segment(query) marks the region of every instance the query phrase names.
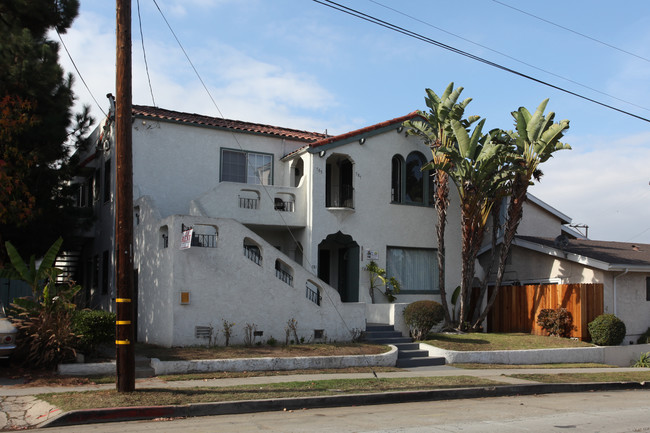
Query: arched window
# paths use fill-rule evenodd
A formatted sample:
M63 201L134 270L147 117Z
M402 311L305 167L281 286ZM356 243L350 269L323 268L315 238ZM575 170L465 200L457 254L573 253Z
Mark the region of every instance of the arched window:
M354 164L347 155L335 154L327 158L326 165L326 207L331 208L345 208L354 209L353 168Z
M399 155L394 155L391 161L391 203L396 203L422 205L427 205L432 206L434 203L434 198L435 188L433 174L436 173L432 170L422 172L422 167L428 163L422 153L415 151L409 154L406 161Z
M422 166L426 164L426 160L422 154L418 152L412 152L407 156L405 167L405 180L404 201L408 203L425 204L425 187L424 176L426 174L421 171ZM426 184L428 187L428 178Z
M291 180L291 187L297 187L299 186L304 174L304 161L300 158L298 158L291 163L291 171L292 175Z
M402 175L404 162L401 156L396 155L392 157L391 168L391 202L396 203L402 203Z

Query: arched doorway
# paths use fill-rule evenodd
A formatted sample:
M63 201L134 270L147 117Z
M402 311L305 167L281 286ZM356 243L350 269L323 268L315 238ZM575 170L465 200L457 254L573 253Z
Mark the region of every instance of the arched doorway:
M318 277L322 280L338 290L341 297L342 302L359 302L359 260L360 250L359 246L350 235L346 235L339 231L335 234L328 235L319 245L318 250Z

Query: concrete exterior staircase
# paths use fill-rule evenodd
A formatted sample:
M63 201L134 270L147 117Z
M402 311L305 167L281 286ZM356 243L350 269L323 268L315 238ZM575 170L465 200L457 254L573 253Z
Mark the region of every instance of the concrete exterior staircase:
M398 350L398 357L396 366L399 368L405 368L427 366L436 366L445 364L445 357L429 357L428 351L419 349L419 343L414 343L411 338L403 337L399 331L395 331L393 325L368 323L366 327L365 340L368 342L378 344L390 344L396 346Z
M135 378L147 378L155 376L155 370L151 366L151 361L149 358L138 356L136 354L135 361Z

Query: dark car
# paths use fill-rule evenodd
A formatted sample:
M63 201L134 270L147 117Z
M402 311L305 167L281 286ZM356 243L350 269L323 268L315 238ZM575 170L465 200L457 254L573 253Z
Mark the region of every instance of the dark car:
M0 359L8 359L17 346L15 344L16 340L17 330L6 316L4 306L0 301Z

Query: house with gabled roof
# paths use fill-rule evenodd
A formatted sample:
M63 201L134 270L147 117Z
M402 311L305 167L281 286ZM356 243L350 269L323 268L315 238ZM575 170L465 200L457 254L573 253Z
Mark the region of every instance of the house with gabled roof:
M529 193L524 208L524 217L512 245L504 276L504 285L523 285L556 284L560 285L583 284L595 284L601 287L598 304L602 304L602 313L614 314L625 323L627 332L624 344L633 344L650 326L650 244L645 244L591 240L573 228L569 217ZM487 267L489 245L482 249L482 265Z
M385 323L408 335L401 313L407 304L420 299L440 300L437 272L435 216L431 175L420 170L430 158L430 150L419 138L405 136L402 123L418 114L414 113L336 136L137 105L133 107L134 270L136 285L137 340L167 346L224 343L224 323L233 323L231 343L241 343L252 336L258 341L294 339L309 341L349 340L365 329L368 323ZM570 218L530 194L506 278L519 282L602 281L606 284L606 310L635 318L630 338L648 327L648 303L637 302L642 266L634 269L628 261L597 262L597 256L576 254L543 244L542 239L568 238L567 247L585 238L569 226ZM79 205L94 213L94 225L80 235L76 280L84 286L87 306L115 310L114 195L115 190L114 123L112 111L90 138L94 145L82 156L84 171L79 178ZM456 195L452 187L446 235L446 279L448 288L458 286L460 279L460 221ZM371 294L370 275L365 269L372 260L402 283L396 302L392 302L378 289ZM288 333L292 322L299 336Z
M235 323L232 342L243 342L245 325L254 326L260 341L285 339L288 321L295 320L301 340L349 340L372 322L393 324L405 332L399 308L417 299L439 299L431 177L419 170L430 158L430 151L418 138L405 136L401 123L417 115L411 114L337 136L135 105L133 114L134 271L136 275L138 340L169 346L202 344L222 339L223 322ZM96 146L84 156L87 177L79 179L81 202L92 209L97 220L80 247L83 265L80 279L90 306L114 310L114 273L114 125L111 112L92 136ZM402 283L396 303L390 303L379 289L371 296L369 275L364 269L372 259ZM451 210L448 254L458 256L460 227ZM446 272L449 284L458 284L461 268L450 263Z

